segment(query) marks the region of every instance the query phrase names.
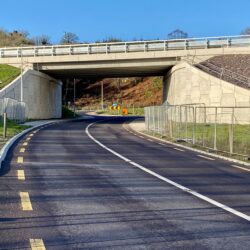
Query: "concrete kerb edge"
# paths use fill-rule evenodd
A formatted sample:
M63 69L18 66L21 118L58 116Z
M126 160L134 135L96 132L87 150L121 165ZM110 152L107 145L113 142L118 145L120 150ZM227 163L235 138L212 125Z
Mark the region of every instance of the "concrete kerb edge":
M161 139L147 134L140 131L134 130L130 125L130 123L132 123L139 119L135 119L135 120L124 123L125 124L127 124L131 130L132 130L135 132L153 139L168 144L179 147L202 154L210 156L221 159L231 162L240 164L245 166L250 167L250 164L239 160L230 158L228 157L222 156L215 154L204 151L197 149L196 149L186 146L176 143Z
M4 161L6 157L9 150L17 140L23 136L31 131L36 129L45 125L56 123L58 123L54 121L50 121L36 126L34 126L32 127L27 129L16 135L6 142L6 143L2 149L1 148L0 155L0 169L2 168L2 164Z

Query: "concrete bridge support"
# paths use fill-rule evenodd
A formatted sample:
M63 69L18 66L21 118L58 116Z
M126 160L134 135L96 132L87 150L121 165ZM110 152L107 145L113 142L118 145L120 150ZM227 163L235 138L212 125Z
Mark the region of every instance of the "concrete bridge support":
M62 83L59 81L43 73L33 70L28 70L23 73L22 77L23 85L23 101L26 105L26 118L31 119L42 119L59 118L61 117L62 101ZM1 90L0 91L0 98L8 97L20 101L21 99L21 76L20 76L10 84Z
M234 107L250 106L250 90L246 89L222 80L204 72L193 66L185 62L183 62L173 67L165 77L164 85L163 98L165 104L175 105L192 104L203 104L206 106L215 106L219 107L226 106L236 106Z

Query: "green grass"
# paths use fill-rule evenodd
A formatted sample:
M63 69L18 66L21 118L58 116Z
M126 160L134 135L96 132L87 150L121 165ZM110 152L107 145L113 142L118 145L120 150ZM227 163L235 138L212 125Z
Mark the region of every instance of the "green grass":
M30 127L31 126L29 126L18 124L15 122L11 120L7 120L7 136L8 138L12 137L17 134ZM2 137L3 133L3 122L1 119L0 124L0 138Z
M238 124L233 126L233 128L228 124L217 124L217 136L216 145L218 151L223 151L230 152L230 143L229 143L231 136L233 136L233 153L238 154L246 155L250 156L250 125L240 125ZM215 128L214 124L197 124L194 128L192 123L186 123L188 124L183 123L181 124L172 122L172 128L173 138L177 138L185 140L187 139L189 143L192 143L193 135L193 131L194 133L195 144L200 147L209 148L214 149ZM167 133L167 137L169 137L170 131L169 125L167 125L166 128ZM231 132L229 131L233 131L232 135Z
M69 119L74 118L79 116L79 115L74 113L72 110L65 106L63 106L62 109L62 118L67 119Z
M9 65L1 65L0 63L0 89L1 89L7 85L20 75L20 69Z

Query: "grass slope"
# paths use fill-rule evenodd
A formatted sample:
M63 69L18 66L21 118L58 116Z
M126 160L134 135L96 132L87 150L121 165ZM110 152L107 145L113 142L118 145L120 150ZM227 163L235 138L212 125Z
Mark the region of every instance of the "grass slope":
M0 63L0 89L1 89L7 85L20 75L20 69L9 65L2 64L2 66Z

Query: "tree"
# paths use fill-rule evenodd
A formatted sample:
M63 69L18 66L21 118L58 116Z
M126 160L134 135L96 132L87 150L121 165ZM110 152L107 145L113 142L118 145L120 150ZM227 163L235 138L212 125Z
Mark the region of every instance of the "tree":
M250 35L250 27L247 27L247 28L241 31L241 35Z
M79 40L78 36L76 34L69 32L65 32L60 42L60 44L73 44L78 42Z
M122 42L122 40L118 38L112 37L108 37L108 38L101 40L97 40L96 43L103 43L118 42Z
M168 34L168 39L183 39L188 38L188 33L185 32L179 29L177 29Z
M46 35L43 35L35 37L32 39L35 44L36 45L38 46L43 45L51 45L50 38L50 37Z

